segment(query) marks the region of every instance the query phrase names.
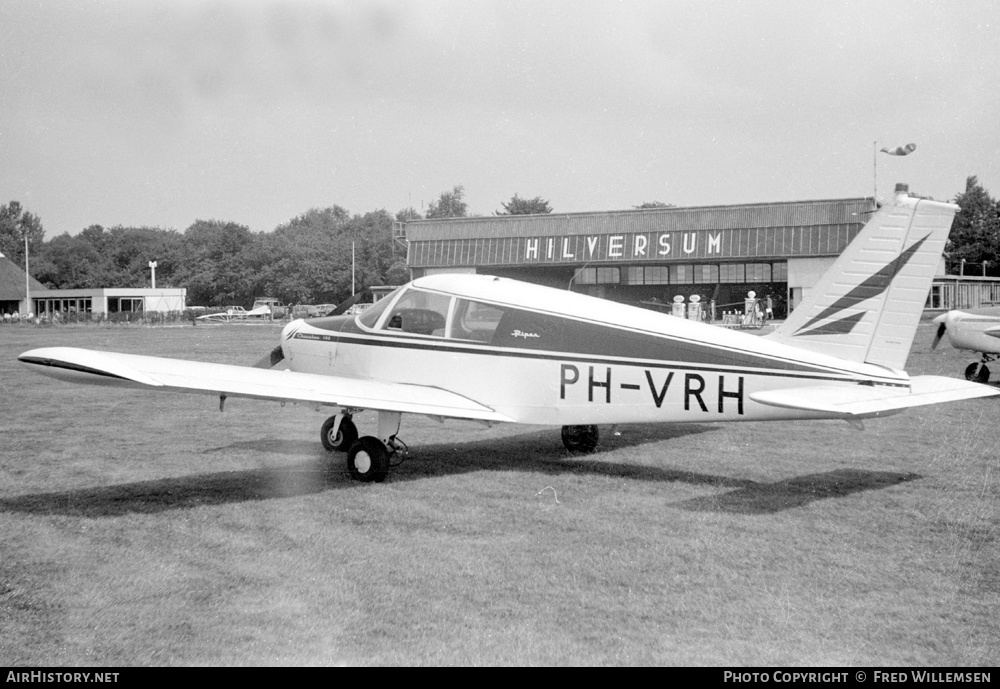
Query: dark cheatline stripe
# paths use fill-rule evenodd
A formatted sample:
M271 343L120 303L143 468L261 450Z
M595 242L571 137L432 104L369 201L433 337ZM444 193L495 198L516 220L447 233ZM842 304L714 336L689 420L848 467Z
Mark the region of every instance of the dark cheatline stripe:
M793 376L799 379L831 381L843 381L845 375L857 378L853 372L827 367L799 367L796 371L788 367L782 370L760 370L745 370L730 361L718 360L705 365L694 365L685 361L621 360L615 355L586 355L563 352L528 351L498 348L490 345L466 346L463 341L405 335L405 340L396 335L387 336L366 334L359 337L344 334L322 335L310 333L299 333L292 339L349 343L366 346L467 354L483 356L495 356L608 365L630 366L659 369L731 373L739 375L778 376ZM869 381L872 385L905 386L909 383L888 378L884 381Z
M864 316L866 312L861 312L835 321L832 321L808 331L797 331L794 335L842 335L850 333L858 323Z
M635 331L610 324L586 321L497 304L504 313L491 342L483 343L498 349L490 353L510 355L510 349L533 350L557 356L611 357L655 361L673 361L710 368L725 367L741 367L803 372L829 371L827 367L806 365L792 360L785 360L725 348L721 345L709 345L701 342L684 340L667 334ZM370 333L359 328L352 317L310 320L309 326L345 335ZM465 341L430 337L427 342L450 343L449 352ZM397 346L387 337L377 343L382 346ZM528 338L515 336L517 331L539 335ZM482 354L484 350L469 348L470 353ZM411 332L402 336L415 337ZM391 334L390 339L401 334ZM386 334L381 331L375 336Z
M893 278L900 269L905 266L930 235L929 233L867 279L806 323L795 332L793 336L812 334L817 331L804 332L817 322L883 293L889 286Z
M655 361L673 361L704 367L742 367L804 372L828 371L826 367L804 365L798 362L773 358L680 339L664 334L634 331L608 324L583 321L510 307L498 306L505 310L492 341L486 344L494 348L493 354L513 355L511 349L539 351L554 356L611 357ZM375 335L380 346L402 346L437 349L432 343L447 343L452 346L443 349L454 351L466 341L428 337L426 346L395 344L392 340L400 336L415 337L410 333L387 334L381 331ZM369 335L351 320L338 319L321 322L312 321L308 325L342 334L338 339L345 339L352 334ZM517 331L536 334L540 337L525 338L513 335ZM482 348L468 348L469 353L483 354ZM304 339L315 339L313 335L301 333L295 335Z

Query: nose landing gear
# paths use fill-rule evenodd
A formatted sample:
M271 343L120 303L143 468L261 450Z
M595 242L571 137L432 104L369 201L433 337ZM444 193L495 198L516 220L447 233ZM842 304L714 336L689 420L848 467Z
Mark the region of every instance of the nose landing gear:
M347 452L358 438L359 434L350 414L346 413L340 413L327 419L321 430L321 442L327 451Z
M400 424L401 414L397 412L378 412L378 437L370 436L358 437L358 431L349 413L342 412L329 418L323 425L321 432L321 442L328 451L347 452L347 469L353 479L363 482L380 482L384 481L392 464L392 458L398 456L401 464L407 453L406 445L396 437Z
M990 372L985 363L994 361L997 357L983 353L981 362L975 362L969 365L965 370L965 376L966 380L972 381L983 384L989 382Z

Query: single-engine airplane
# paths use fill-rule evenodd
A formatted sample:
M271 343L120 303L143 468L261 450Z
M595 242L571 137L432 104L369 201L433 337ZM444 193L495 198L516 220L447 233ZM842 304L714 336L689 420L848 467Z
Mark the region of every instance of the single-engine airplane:
M349 473L361 482L385 479L393 456L405 447L397 438L403 413L474 420L488 425L503 422L562 426L562 440L570 451L592 451L598 443L598 424L823 419L842 419L863 428L862 419L897 413L910 407L1000 394L1000 390L963 380L932 376L909 377L903 369L957 206L901 194L875 214L779 330L762 337L573 293L492 276L447 274L422 277L398 289L361 314L292 321L283 329L280 343L253 368L61 347L34 349L18 357L26 367L56 378L81 383L210 394L221 398L243 397L326 406L337 411L322 425L321 438L326 449L346 452ZM362 408L378 411L376 435L360 436L351 416Z
M223 311L208 314L197 317L197 320L228 322L235 320L243 320L249 315L242 306L227 306Z
M982 360L969 364L965 371L965 379L982 383L988 383L990 372L986 364L1000 358L1000 307L974 309L969 311L953 310L934 318L934 322L938 324L938 329L931 347L935 349L946 334L950 345L957 349L979 352Z

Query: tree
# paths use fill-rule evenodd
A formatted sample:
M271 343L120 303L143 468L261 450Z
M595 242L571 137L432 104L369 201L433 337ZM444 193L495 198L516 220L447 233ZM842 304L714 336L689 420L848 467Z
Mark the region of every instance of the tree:
M466 217L467 213L467 205L464 201L464 187L461 185L456 185L451 192L442 192L438 200L430 203L428 210L425 218L432 219L458 217Z
M174 283L188 288L188 303L221 306L232 304L248 306L255 295L247 283L253 276L247 265L249 257L242 254L246 252L251 253L255 236L247 227L231 222L198 220L185 231L178 261L179 265L173 277Z
M148 265L151 260L158 263L156 271L159 287L166 287L172 285L181 260L183 238L178 232L161 228L116 226L110 230L105 257L111 272L108 283L117 287L150 287L151 272Z
M383 283L387 285L400 285L404 284L410 280L410 273L409 268L404 261L397 261L389 267L383 277Z
M19 202L13 201L0 207L0 252L14 263L24 267L24 256L25 236L27 236L30 255L35 255L43 243L44 231L40 219L29 212L24 211Z
M538 196L531 199L521 199L516 192L509 202L505 203L501 201L504 211L495 211L495 215L501 216L510 215L548 214L552 212L549 202Z
M673 204L669 204L658 201L654 201L650 202L643 202L643 203L632 208L639 209L645 209L668 208L672 208L676 206Z
M397 212L395 216L396 221L401 222L406 222L412 220L418 220L422 218L421 214L412 207L408 207Z
M954 201L960 208L954 219L946 249L948 274L958 274L962 269L962 258L968 264L974 264L981 270L982 263L987 262L986 275L1000 275L1000 202L993 199L979 183L976 175L967 178L965 191L955 197Z
M115 284L106 280L105 262L99 252L80 236L73 237L66 233L54 238L45 244L39 261L32 260L32 272L37 279L48 287L56 289L68 289L98 287Z

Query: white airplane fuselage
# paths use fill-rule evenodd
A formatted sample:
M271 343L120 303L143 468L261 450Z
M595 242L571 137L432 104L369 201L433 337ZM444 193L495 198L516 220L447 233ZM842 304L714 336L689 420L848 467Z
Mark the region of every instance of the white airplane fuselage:
M760 404L749 398L752 393L822 384L908 387L910 379L902 372L818 354L753 335L573 293L487 276L441 276L420 279L389 297L377 318L345 316L292 322L283 330L282 347L286 363L293 371L439 387L482 402L519 423L554 425L772 420L829 417L821 413ZM434 331L412 332L390 326L399 303L436 303L440 318ZM462 305L469 302L500 316L487 341L475 340L457 323Z
M969 312L958 310L950 311L934 319L935 323L946 325L946 335L951 346L957 349L967 350L989 354L1000 354L1000 307Z

